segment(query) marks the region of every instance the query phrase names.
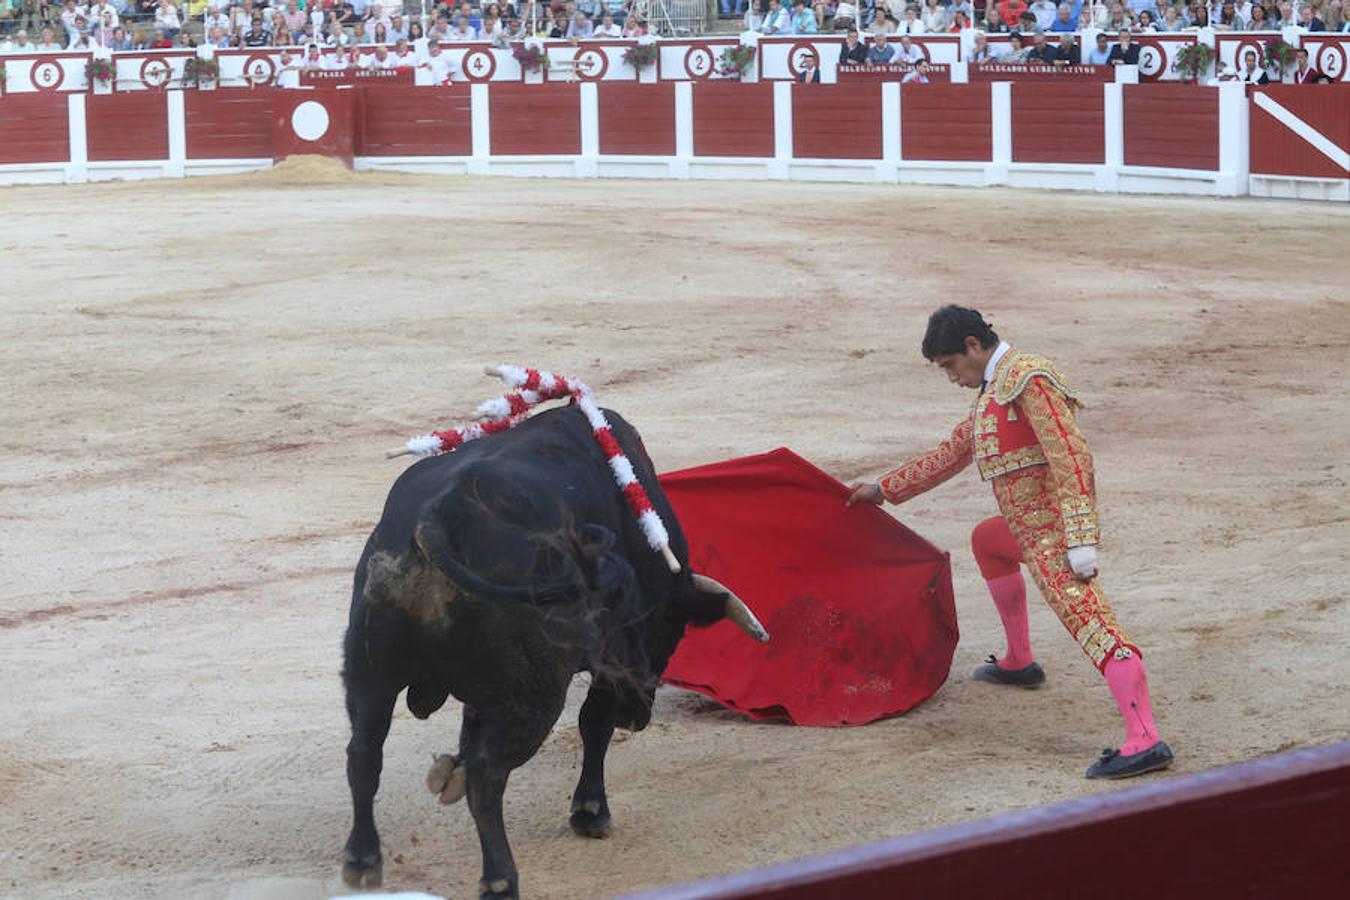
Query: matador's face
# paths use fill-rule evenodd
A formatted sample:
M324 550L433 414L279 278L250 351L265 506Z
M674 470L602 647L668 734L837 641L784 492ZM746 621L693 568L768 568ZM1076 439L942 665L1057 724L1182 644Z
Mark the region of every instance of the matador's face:
M938 354L933 357L933 363L945 372L951 382L963 388L979 389L983 387L984 371L988 360L992 354L994 348L982 348L976 338L967 338L967 348L960 353Z

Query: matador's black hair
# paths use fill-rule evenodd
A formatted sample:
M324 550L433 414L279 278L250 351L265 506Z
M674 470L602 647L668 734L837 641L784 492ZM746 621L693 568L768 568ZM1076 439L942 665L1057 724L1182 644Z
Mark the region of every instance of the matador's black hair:
M967 349L964 342L967 337L974 336L980 343L981 347L988 348L998 345L999 337L978 311L970 308L947 304L934 312L930 317L922 344L922 352L925 358L931 361L938 355L965 353Z

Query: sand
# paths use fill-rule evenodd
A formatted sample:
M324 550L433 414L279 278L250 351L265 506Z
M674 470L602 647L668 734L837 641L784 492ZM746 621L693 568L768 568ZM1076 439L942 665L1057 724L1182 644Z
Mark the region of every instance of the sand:
M916 348L928 310L949 300L979 305L1008 339L1053 356L1089 400L1081 420L1098 459L1103 579L1124 624L1146 651L1161 729L1180 755L1172 776L1350 736L1347 581L1350 208L1332 205L797 184L559 182L361 175L298 163L290 173L199 181L11 189L0 193L10 224L0 238L3 341L0 474L0 895L34 898L322 897L335 887L350 815L344 768L347 727L337 671L353 566L401 462L381 454L410 435L459 420L490 392L481 365L511 360L577 374L636 425L663 471L787 445L843 479L871 476L944 437L971 399L922 362ZM614 745L608 762L613 838L589 843L567 830L568 800L580 767L575 698L538 756L511 780L506 817L527 897L591 898L752 866L1120 787L1086 782L1082 769L1120 736L1108 689L1042 603L1031 607L1032 640L1051 682L1042 692L1010 692L971 681L971 669L1002 644L1000 628L968 550L968 530L995 506L972 471L895 512L952 555L963 635L948 685L911 715L860 729L816 730L750 723L693 694L663 689L651 729ZM456 745L454 704L424 724L397 712L377 806L389 887L466 897L479 877L479 849L466 807L441 808L421 784L431 755Z

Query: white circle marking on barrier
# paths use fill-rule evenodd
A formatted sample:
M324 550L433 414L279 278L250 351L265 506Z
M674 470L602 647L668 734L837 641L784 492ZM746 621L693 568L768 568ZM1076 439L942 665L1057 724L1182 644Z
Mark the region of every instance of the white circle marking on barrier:
M789 72L794 78L802 73L803 69L801 61L806 54L815 54L815 44L805 41L800 41L793 44L789 50L787 62Z
M330 122L329 113L323 105L315 101L305 101L297 106L293 111L291 118L291 125L296 135L303 140L313 142L321 138L328 130Z
M691 79L705 79L712 75L715 67L714 58L710 47L705 44L694 44L687 50L684 61L685 70Z
M1139 66L1140 74L1150 77L1156 77L1160 75L1164 67L1164 52L1161 47L1152 45L1144 45L1141 50Z
M146 58L142 63L139 75L141 81L148 88L157 88L165 86L171 80L172 72L170 64L166 58L156 56Z
M585 80L601 80L608 70L609 64L608 55L601 50L593 48L580 50L574 57L581 78Z
M1336 81L1342 80L1347 67L1347 54L1343 45L1327 41L1322 43L1313 64L1318 71Z
M64 70L57 61L50 59L44 59L34 63L30 71L30 78L35 88L41 91L48 91L57 89L64 80Z
M489 51L481 48L474 48L466 52L461 60L461 67L466 77L471 81L479 82L490 80L495 73L497 64L495 56Z

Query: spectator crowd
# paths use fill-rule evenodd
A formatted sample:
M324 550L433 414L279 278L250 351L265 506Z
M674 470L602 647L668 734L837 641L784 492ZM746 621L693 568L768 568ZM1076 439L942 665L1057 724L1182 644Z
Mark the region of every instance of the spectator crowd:
M1350 32L1350 0L1272 0L1266 3L1230 0L1209 3L1198 0L1115 0L1101 3L1010 0L924 0L915 3L904 0L718 0L723 18L742 18L745 30L771 35L800 35L854 28L892 37L958 33L971 28L987 33L1060 34L1090 29L1134 33L1183 31L1211 28L1217 31L1276 31L1292 25L1311 32L1332 31Z
M406 10L403 0L237 0L101 0L87 4L77 0L0 0L0 52L24 53L105 48L116 51L194 47L206 42L221 49L295 46L350 47L363 44L396 45L400 39L411 43L424 37L437 41L487 40L501 46L530 37L579 39L637 37L647 34L648 0L522 0L518 3L459 0L429 0L425 6L418 0L415 11Z
M377 66L404 65L413 55L410 45L424 37L429 43L483 40L504 48L528 37L561 39L632 38L646 35L650 0L430 0L426 3L410 0L117 0L0 0L0 52L42 52L104 48L120 51L190 47L204 43L223 48L380 46L389 50L354 55ZM1350 0L1271 0L1265 3L1242 0L1132 0L1095 3L1042 0L921 0L718 0L723 16L740 19L744 29L766 35L808 35L832 31L845 33L841 61L902 64L918 70L923 57L911 37L973 30L973 47L966 59L975 63L1135 64L1140 53L1132 34L1191 30L1276 31L1291 26L1311 31L1350 31ZM1074 34L1087 29L1097 30L1094 47L1078 47ZM1008 42L995 51L988 34L1008 34ZM330 60L332 56L307 50L304 56ZM871 47L860 39L871 34ZM1116 33L1114 43L1103 32Z

